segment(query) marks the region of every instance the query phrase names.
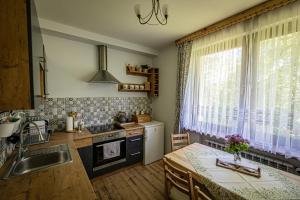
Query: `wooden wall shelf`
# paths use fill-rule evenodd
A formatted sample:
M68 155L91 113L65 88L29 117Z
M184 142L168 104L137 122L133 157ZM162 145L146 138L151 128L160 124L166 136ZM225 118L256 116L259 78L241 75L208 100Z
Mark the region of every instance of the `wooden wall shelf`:
M150 72L146 72L136 71L135 69L131 69L131 67L127 66L126 67L126 73L129 75L142 76L147 77L151 76L151 73Z
M148 81L149 81L151 85L150 86L151 90L150 95L153 96L159 96L159 69L157 68L151 68L150 70L151 76L148 77Z
M122 92L150 92L150 90L136 90L124 89L120 89L117 91Z
M141 72L135 71L131 71L127 70L126 73L129 75L142 76L146 77L151 76L151 73Z
M151 91L150 88L148 89L145 88L145 84L141 84L125 83L120 83L118 86L118 91L121 92L149 92ZM131 85L137 86L136 85L140 86L144 86L144 89L129 89L130 88L130 84ZM128 89L125 89L124 89L123 85L125 84L128 85Z
M123 92L148 92L148 95L151 96L159 96L159 69L157 68L152 68L148 69L148 72L141 72L131 68L131 67L126 66L126 74L130 75L147 77L148 79L148 85L150 82L150 89L143 89L145 90L137 89L124 89L123 85L126 83L123 83L119 84L118 89L118 91ZM145 85L143 84L133 84L128 83L127 85Z

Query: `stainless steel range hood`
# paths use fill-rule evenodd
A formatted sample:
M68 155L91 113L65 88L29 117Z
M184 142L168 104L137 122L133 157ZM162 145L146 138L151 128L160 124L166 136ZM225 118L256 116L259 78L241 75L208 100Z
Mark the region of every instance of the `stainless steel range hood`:
M107 46L103 45L98 45L98 50L99 66L99 70L93 77L89 82L92 83L109 83L116 84L120 83L114 76L107 71Z

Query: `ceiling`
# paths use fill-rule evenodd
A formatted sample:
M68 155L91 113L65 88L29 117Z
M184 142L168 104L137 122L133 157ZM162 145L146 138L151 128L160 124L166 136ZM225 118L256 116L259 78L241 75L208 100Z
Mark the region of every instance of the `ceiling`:
M82 29L99 34L104 35L134 43L158 50L169 44L179 38L206 26L244 10L264 1L265 0L186 0L159 0L162 6L167 5L169 15L168 24L164 26L160 25L140 25L135 15L134 9L135 5L139 4L143 16L150 11L151 5L151 0L36 0L36 4L39 17L45 19Z

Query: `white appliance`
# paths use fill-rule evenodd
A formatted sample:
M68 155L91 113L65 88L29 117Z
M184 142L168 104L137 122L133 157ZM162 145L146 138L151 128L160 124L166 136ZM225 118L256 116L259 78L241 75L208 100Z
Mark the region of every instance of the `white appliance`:
M164 125L162 122L152 121L151 122L145 123L138 123L145 127L144 142L144 152L143 161L144 165L146 165L158 160L162 159L164 155Z

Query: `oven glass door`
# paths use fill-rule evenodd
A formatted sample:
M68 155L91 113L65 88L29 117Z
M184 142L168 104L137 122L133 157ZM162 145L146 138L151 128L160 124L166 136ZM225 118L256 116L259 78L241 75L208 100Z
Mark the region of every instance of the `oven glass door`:
M125 158L126 158L126 138L118 138L118 139L107 141L105 141L93 144L94 167L96 167L102 165L119 160ZM117 142L115 141L119 141L120 149L120 154L117 156L105 159L104 152L104 144L107 144L113 142Z

